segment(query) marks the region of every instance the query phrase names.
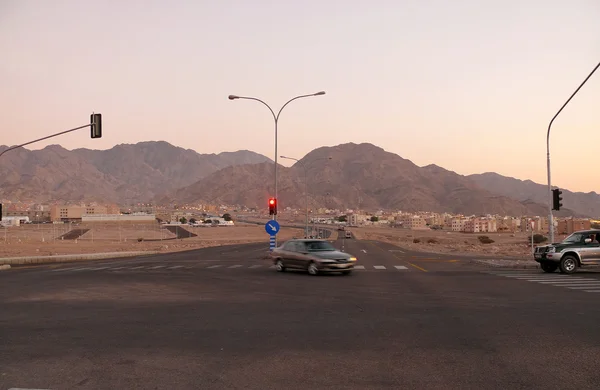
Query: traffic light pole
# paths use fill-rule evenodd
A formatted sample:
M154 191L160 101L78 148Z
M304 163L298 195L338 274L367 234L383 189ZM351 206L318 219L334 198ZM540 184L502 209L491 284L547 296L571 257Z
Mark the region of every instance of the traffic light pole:
M10 147L1 152L0 155L1 156L5 153L9 151L23 147L31 144L51 138L78 130L89 127L93 124L88 124L83 126L82 126L61 132L48 136L18 145Z
M31 141L18 145L10 147L1 152L0 153L0 157L7 152L13 150L35 143L48 139L72 132L83 129L88 127L92 127L91 138L101 138L102 130L101 118L101 114L92 114L90 118L90 123L82 126L67 130L44 137Z
M578 92L588 80L595 72L600 66L599 62L592 71L581 84L564 104L551 120L548 127L547 134L547 165L548 187L548 197L549 219L549 224L550 242L554 242L554 225L552 209L553 207L553 201L551 180L550 159L550 133L551 127L553 123L556 118L562 111L565 107Z

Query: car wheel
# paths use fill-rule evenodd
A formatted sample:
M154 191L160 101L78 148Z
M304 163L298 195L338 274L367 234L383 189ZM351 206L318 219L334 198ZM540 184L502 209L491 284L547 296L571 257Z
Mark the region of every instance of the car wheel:
M285 272L285 268L283 263L281 259L276 260L275 269L279 272Z
M551 273L555 272L558 268L558 264L557 264L553 262L543 262L540 264L541 268L544 272Z
M311 275L317 275L318 273L318 269L315 263L313 262L311 262L308 266L308 273Z
M561 273L570 274L572 274L576 272L578 263L577 264L577 260L574 256L568 255L562 258L560 262L559 266Z

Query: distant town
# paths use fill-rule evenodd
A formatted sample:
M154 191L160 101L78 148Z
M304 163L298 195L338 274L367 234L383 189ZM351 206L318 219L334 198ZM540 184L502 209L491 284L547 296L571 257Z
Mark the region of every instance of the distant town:
M99 222L103 221L126 222L150 222L155 221L172 224L230 223L232 216L239 218L269 218L267 210L261 211L248 207L207 204L160 206L149 204L140 204L125 206L95 203L44 204L4 201L2 209L2 225L6 227L23 224ZM544 216L524 216L518 217L494 215L457 215L448 213L420 212L391 212L379 211L372 213L351 209L344 210L320 208L309 212L309 223L314 224L331 224L353 226L383 226L402 229L421 230L443 230L468 233L509 232L530 232L544 234L549 232L548 218ZM593 228L600 228L600 220L570 217L555 219L556 234L570 234L575 231ZM279 219L288 220L304 224L306 216L305 210L287 208L278 214Z

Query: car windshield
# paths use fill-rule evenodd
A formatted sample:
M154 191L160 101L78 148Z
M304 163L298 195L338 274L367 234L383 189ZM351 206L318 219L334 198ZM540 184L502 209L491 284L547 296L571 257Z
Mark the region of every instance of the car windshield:
M563 242L567 243L571 243L580 242L583 240L583 234L579 233L574 233L564 239Z
M324 241L308 241L310 242L306 242L306 246L307 250L311 252L314 251L333 251L337 250L329 243Z

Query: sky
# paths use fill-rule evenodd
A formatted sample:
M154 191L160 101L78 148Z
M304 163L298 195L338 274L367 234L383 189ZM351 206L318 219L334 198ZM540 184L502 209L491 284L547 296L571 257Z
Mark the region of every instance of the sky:
M261 0L177 1L0 0L0 144L14 145L89 123L90 112L103 114L103 138L91 140L87 129L29 146L34 150L55 143L68 148L108 149L117 144L161 140L205 154L248 149L274 158L274 120L267 108L254 100L227 100L230 93L263 99L277 112L287 99L324 90L326 95L299 99L286 106L279 119L278 154L300 158L315 148L346 143L372 143L422 166L433 163L461 174L489 172L546 183L546 133L550 120L600 61L600 2L596 0L433 0L273 1ZM600 191L600 108L600 70L595 73L554 122L551 132L552 182L573 191Z

